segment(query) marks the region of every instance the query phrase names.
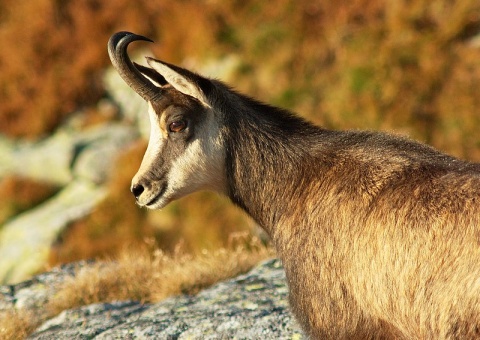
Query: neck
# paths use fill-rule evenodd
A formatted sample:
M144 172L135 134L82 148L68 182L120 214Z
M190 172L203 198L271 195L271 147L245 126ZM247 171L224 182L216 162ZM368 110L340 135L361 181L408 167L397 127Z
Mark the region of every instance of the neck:
M236 94L235 103L236 111L226 105L233 99L225 100L223 108L227 129L226 135L227 147L226 163L227 171L228 194L232 201L242 208L271 235L280 217L292 208L291 205L301 200L302 195L307 191L307 186L314 174L308 166L311 159L315 156L313 150L318 148L319 135L328 134L328 131L318 128L286 111L265 105ZM238 107L243 109L238 113Z

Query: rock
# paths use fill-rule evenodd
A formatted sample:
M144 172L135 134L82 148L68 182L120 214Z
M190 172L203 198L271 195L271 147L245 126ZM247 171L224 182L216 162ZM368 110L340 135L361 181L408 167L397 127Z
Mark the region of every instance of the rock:
M73 131L69 129L61 129L49 138L36 142L17 141L13 142L0 137L0 159L1 163L0 170L0 176L11 174L62 185L69 184L77 175L99 183L105 179L105 175L109 170L115 156L127 145L138 138L138 133L132 126L111 123L80 131Z
M75 263L67 264L52 269L51 271L39 274L28 280L16 284L0 286L0 313L14 309L19 310L23 309L33 311L39 319L43 318L45 312L44 307L47 302L54 297L60 284L62 284L66 278L74 277L77 270L90 264L85 261Z
M195 296L182 296L172 297L158 303L144 304L134 301L123 301L95 304L65 311L40 325L28 339L182 339L300 339L305 338L289 310L287 299L287 290L284 272L279 260L273 259L262 263L245 275L220 283L202 291ZM9 298L14 301L16 294L9 294ZM9 289L15 291L15 285ZM55 292L48 292L52 297ZM45 295L39 298L44 301ZM19 292L28 288L23 287ZM45 281L45 277L41 281Z
M49 138L38 142L18 141L10 142L8 146L4 147L4 154L2 157L2 164L0 176L9 174L13 174L39 180L53 183L63 185L72 180L70 169L70 165L74 149L74 146L68 133L62 131Z
M74 178L86 179L98 184L103 183L111 171L116 157L128 145L138 138L138 134L132 127L118 124L109 124L94 128L89 130L75 138L74 143L77 155L72 161L73 172Z
M60 185L63 189L56 195L38 206L15 217L0 228L0 282L18 282L43 269L51 246L69 223L88 214L105 195L105 190L102 186L110 172L115 159L124 148L138 138L138 133L133 127L116 123L110 123L79 131L67 125L50 137L38 142L9 141L0 137L0 175L13 174Z
M119 106L122 116L133 125L135 125L143 138L148 139L150 132L150 126L149 117L147 113L148 109L147 103L126 84L112 67L109 67L105 73L103 78L104 86L114 102ZM131 58L141 64L144 60L143 57L139 58L140 54L136 54L137 58L134 56ZM148 55L149 53L145 51L144 55Z
M196 70L198 73L211 78L222 79L225 83L230 83L235 81L236 72L241 66L241 58L234 54L230 54L218 59L212 59L205 61L200 61L193 58L189 58L184 61L184 66L188 69Z
M89 213L98 202L104 198L106 192L104 188L95 186L92 182L79 180L73 182L51 199L30 210L19 215L12 220L6 223L0 231L0 282L5 283L18 282L27 278L37 272L43 270L49 253L50 247L58 237L60 233L69 223Z

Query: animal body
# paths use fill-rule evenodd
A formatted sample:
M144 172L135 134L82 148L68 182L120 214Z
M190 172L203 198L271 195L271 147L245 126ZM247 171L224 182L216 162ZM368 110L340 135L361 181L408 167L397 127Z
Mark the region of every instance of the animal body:
M480 338L480 165L446 155L424 144L378 132L332 131L318 127L284 110L266 105L236 92L224 84L162 61L147 58L148 67L132 63L125 52L130 42L147 38L127 32L119 32L111 37L108 47L112 63L126 82L149 103L151 134L147 150L139 170L133 179L131 188L139 206L158 210L170 202L197 190L213 190L224 194L249 214L268 233L285 267L293 312L307 334L314 339L364 339L393 338L404 339Z

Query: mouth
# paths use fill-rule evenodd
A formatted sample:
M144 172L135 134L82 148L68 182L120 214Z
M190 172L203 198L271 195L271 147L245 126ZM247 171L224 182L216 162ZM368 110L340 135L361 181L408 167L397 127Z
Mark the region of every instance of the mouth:
M167 188L167 185L165 184L163 184L158 194L154 197L149 202L144 205L147 207L149 207L154 205L161 199Z

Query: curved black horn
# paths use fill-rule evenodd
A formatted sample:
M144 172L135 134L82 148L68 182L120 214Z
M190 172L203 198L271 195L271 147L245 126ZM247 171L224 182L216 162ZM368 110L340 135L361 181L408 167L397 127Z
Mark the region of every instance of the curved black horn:
M109 38L108 47L108 51L111 62L123 80L137 93L148 102L158 94L158 88L145 77L139 71L133 64L129 58L127 52L127 47L131 42L140 40L143 41L153 42L152 40L143 36L128 32L117 32Z

